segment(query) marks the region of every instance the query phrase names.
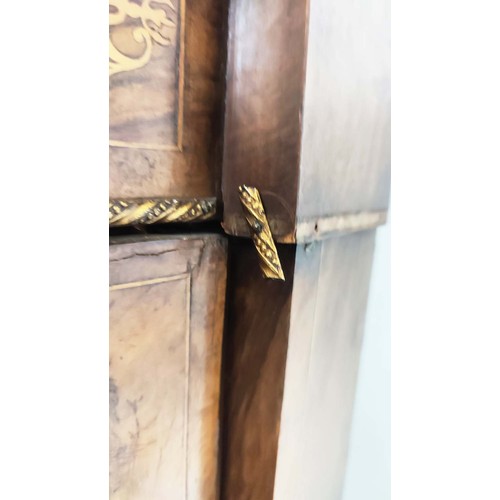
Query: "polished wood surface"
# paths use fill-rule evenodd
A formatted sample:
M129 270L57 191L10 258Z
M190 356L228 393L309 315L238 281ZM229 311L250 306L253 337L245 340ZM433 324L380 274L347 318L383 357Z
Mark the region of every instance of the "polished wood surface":
M224 395L222 487L221 498L225 500L272 499L274 480L286 361L291 299L293 287L294 246L278 245L286 282L264 279L258 269L258 258L251 241L232 239L230 243L227 314L224 344L224 363L223 378Z
M299 245L297 249L284 389L284 395L280 425L280 435L274 493L273 500L341 500L348 446L352 412L364 326L375 240L375 230L329 239L309 245Z
M388 206L390 186L390 0L309 0L309 27L300 168L300 185L297 213L298 224L309 222L312 227L319 219L336 214L385 211ZM300 230L297 239L303 239Z
M226 246L224 238L215 235L115 237L110 248L110 498L114 500L172 499L179 500L214 500L218 498L218 452L221 343L226 279Z
M346 459L349 430L362 337L374 245L374 231L366 231L303 245L278 245L287 281L277 282L264 279L256 272L257 260L250 241L232 239L230 245L227 333L224 343L224 397L222 487L222 500L340 500Z
M297 168L300 157L301 115L304 87L304 56L306 48L306 2L302 0L276 0L271 2L262 0L240 0L231 2L228 27L227 79L223 169L224 227L231 234L246 234L247 230L241 211L238 195L238 185L245 184L257 187L261 193L268 215L272 232L282 241L293 240L297 200L298 182Z
M224 71L227 5L227 0L164 0L157 2L145 0L135 3L130 0L110 0L110 198L124 199L142 197L219 197L222 136L222 105L224 93Z
M249 236L238 200L238 185L245 184L254 186L260 191L273 234L279 242L306 242L339 232L339 226L348 231L372 228L385 221L389 195L390 159L390 90L388 2L375 0L277 0L273 2L262 0L241 0L230 5L223 169L224 227L229 234Z

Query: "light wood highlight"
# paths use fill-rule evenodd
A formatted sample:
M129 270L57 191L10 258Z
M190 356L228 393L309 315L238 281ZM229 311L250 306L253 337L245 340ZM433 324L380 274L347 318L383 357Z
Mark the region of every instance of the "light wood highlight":
M285 378L283 403L280 422L280 434L273 500L341 500L359 361L363 336L376 231L365 231L349 235L331 238L309 245L300 245L297 249Z

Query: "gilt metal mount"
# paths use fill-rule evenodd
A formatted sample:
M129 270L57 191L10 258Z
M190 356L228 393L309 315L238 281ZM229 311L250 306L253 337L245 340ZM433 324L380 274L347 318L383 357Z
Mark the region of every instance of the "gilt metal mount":
M249 225L251 232L251 236L258 254L260 266L263 273L266 278L285 281L285 278L277 251L268 222L259 192L257 188L244 185L240 185L239 190L240 200L242 204L246 219Z
M113 199L109 200L109 226L120 226L136 224L173 223L198 222L206 220L214 217L216 213L216 202L215 198L200 199L195 198L191 199L161 198L163 199L133 199L123 200Z

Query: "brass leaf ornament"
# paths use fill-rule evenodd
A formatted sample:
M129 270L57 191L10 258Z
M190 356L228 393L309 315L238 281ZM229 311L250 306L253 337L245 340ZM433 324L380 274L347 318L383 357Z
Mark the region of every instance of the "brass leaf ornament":
M251 236L258 254L260 266L263 273L266 278L285 281L285 278L277 251L267 219L260 194L257 188L244 185L240 185L239 190L240 200L251 232Z

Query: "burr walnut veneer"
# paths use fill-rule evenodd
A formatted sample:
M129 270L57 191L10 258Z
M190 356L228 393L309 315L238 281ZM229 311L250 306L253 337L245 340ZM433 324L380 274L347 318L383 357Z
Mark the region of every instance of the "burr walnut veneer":
M222 135L222 103L223 95L226 11L227 0L110 0L110 198L121 199L152 197L215 197L220 191L220 160Z
M119 500L341 500L350 423L369 286L376 227L385 221L389 200L390 142L389 21L388 0L110 0L110 188L109 221L114 228L110 249L110 499Z
M199 235L113 239L110 250L110 498L114 500L205 499L218 499L218 456L220 363L226 277L226 242L219 235Z

